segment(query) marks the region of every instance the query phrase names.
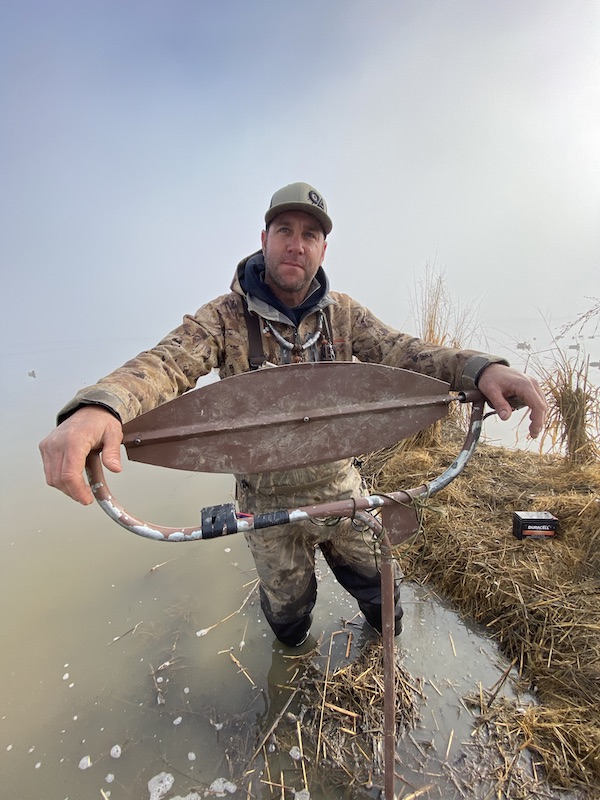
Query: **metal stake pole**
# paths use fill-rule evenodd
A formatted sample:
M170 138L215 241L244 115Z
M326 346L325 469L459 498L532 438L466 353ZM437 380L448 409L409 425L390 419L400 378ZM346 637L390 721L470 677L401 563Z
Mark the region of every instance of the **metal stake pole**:
M382 559L381 575L382 597L382 628L384 679L384 762L385 800L394 800L395 757L396 753L395 727L396 687L394 640L395 636L394 568L394 562L388 536L385 532L381 543Z
M395 649L394 645L395 633L394 563L390 540L384 527L378 519L363 511L358 511L354 516L367 525L380 541L381 558L382 634L384 685L384 790L385 800L395 800L394 788L396 743L395 736L396 684L395 665ZM395 515L386 513L385 519L393 520ZM412 532L412 527L408 527L408 532Z

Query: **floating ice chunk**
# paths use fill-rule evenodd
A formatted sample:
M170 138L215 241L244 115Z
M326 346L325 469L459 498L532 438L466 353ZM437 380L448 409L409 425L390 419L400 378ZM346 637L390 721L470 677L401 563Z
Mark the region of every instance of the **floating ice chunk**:
M115 744L110 750L110 754L112 758L116 759L120 758L120 757L122 753L122 749L120 745L119 744Z
M64 674L62 680L65 681L69 679L69 674L68 672Z
M173 787L174 779L172 775L163 771L149 780L148 785L148 789L150 793L149 800L161 800L170 790Z
M84 770L92 766L92 764L91 759L89 755L86 755L80 760L79 765L79 769Z
M193 752L189 752L188 755L188 760L191 761L195 761L196 759L196 754Z
M298 746L294 746L290 749L289 754L293 760L297 761L301 759L301 752Z
M182 720L182 719L181 715L173 720L173 725L177 726L177 725L181 724Z
M294 791L294 800L310 800L310 794L309 790L305 788L299 791Z
M108 773L105 778L105 782L110 784L111 783L113 782L115 778L114 774L110 773Z
M35 769L39 769L41 766L41 762L37 762L35 765Z
M202 629L197 631L196 634L197 637L201 637L206 635L210 630L210 628L205 628L207 629Z
M233 794L237 789L237 785L224 778L219 778L212 782L209 788L209 791L219 797L225 797L227 792Z

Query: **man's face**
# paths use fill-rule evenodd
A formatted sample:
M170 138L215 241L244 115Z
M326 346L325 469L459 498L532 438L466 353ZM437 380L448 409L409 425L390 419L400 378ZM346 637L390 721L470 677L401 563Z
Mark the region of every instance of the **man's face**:
M289 307L297 306L303 301L315 275L323 260L327 245L322 227L312 215L302 211L289 211L280 214L272 220L267 231L262 231L262 246L265 262L265 282L271 289L277 298Z

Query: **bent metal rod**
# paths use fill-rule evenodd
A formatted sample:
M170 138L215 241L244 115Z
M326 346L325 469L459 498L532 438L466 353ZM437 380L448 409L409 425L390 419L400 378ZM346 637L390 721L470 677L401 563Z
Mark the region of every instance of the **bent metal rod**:
M410 504L418 497L431 496L446 486L460 474L472 456L480 436L484 402L478 391L457 394L457 400L462 403L473 403L468 431L462 447L452 464L435 479L416 488L340 501L335 501L293 509L282 509L254 515L235 511L233 503L202 509L203 522L198 526L184 527L162 526L142 520L129 513L118 501L111 492L106 481L99 452L95 451L89 454L86 464L86 472L91 489L100 506L111 519L134 534L157 541L172 542L193 541L302 521L323 517L354 517L358 511L369 511L393 504Z

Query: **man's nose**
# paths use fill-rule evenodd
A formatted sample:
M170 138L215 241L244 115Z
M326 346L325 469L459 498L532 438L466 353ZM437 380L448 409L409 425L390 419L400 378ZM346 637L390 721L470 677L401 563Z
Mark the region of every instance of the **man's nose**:
M295 252L302 252L304 245L303 239L300 233L293 233L288 240L288 250Z

